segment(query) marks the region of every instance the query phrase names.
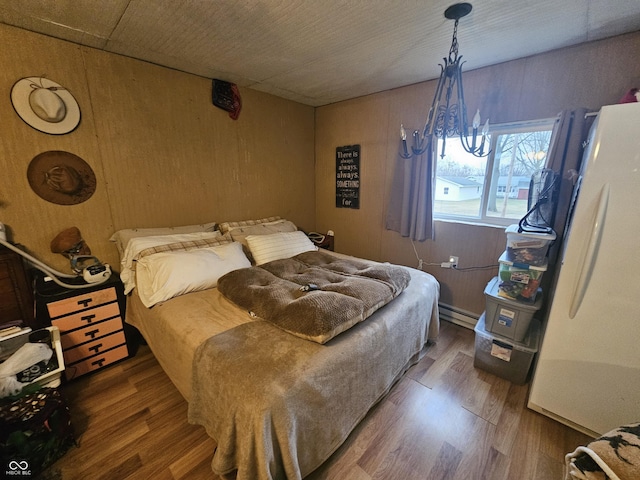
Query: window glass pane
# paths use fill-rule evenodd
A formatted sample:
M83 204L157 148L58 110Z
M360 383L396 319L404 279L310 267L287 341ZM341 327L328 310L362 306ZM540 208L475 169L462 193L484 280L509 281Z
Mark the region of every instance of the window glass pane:
M438 138L434 187L434 217L480 222L499 225L506 225L517 222L526 214L528 207L529 184L533 173L545 168L554 121L549 119L524 123L492 126L484 145L485 150L490 150L490 154L484 157L476 157L466 152L462 147L459 137L447 138L444 158L440 157L442 150L442 140Z
M495 217L517 220L521 219L526 213L528 209L529 184L533 173L545 167L551 133L550 129L544 131L509 133L496 135L493 166L490 176L490 186L487 198L486 216Z
M445 157L441 158L438 153L442 151L442 141L438 140L438 151L434 192L434 214L440 214L444 216L454 215L479 218L484 178L487 166L487 157L476 157L466 152L462 147L459 137L447 138L446 144Z

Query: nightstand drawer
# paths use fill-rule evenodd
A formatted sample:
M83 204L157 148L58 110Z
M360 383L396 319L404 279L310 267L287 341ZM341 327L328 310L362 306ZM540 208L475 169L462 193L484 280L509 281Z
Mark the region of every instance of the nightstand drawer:
M68 365L65 373L67 380L83 375L91 371L96 370L122 359L128 357L129 353L126 345L124 345L108 351L96 356L91 357L72 365Z
M99 354L105 351L125 344L126 340L123 330L119 332L102 337L94 341L71 348L64 351L64 358L67 365L77 362L91 356Z
M106 319L120 315L120 311L118 303L113 303L64 317L52 320L51 323L59 328L61 333L91 325Z
M47 307L50 318L54 318L71 313L78 312L100 305L111 302L115 302L117 298L116 288L112 287L95 291L85 294L79 295L54 302L48 303Z
M112 333L119 331L123 329L123 323L120 317L116 317L109 320L92 325L90 325L84 328L68 332L61 335L61 343L64 350L68 349L80 344L91 341Z

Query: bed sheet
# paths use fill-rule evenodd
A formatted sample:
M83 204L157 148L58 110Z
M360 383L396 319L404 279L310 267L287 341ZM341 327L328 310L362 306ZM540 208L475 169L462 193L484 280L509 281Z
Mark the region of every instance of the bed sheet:
M180 392L188 402L191 398L191 375L194 353L198 346L209 338L244 323L256 320L247 313L241 310L223 297L216 288L187 294L158 304L150 309L145 307L135 291L128 296L126 315L126 322L137 328L143 336L163 369Z

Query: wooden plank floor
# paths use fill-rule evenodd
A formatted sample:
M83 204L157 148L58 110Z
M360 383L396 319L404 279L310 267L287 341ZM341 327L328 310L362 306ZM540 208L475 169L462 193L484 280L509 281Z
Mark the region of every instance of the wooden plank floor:
M328 461L307 478L311 480L441 480L563 479L563 456L590 438L526 408L527 386L518 386L473 367L474 332L443 321L440 338L423 360L410 369L385 399L379 403ZM136 357L66 385L63 390L69 402L79 445L71 450L47 471L45 477L67 480L83 479L138 480L220 479L211 472L210 464L215 444L205 433L203 428L187 424L187 404L159 366L148 347L141 347Z

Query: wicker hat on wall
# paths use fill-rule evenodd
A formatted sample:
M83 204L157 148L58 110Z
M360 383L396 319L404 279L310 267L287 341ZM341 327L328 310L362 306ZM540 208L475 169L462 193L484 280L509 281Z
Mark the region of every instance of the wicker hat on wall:
M65 205L72 205L82 203L92 196L96 188L96 177L91 167L81 158L71 153L63 151L46 151L33 158L27 169L27 177L30 185L34 192L43 199L56 204Z
M57 135L69 133L77 127L80 121L80 108L72 94L65 88L55 82L43 77L29 77L18 80L14 85L11 92L11 100L16 113L30 126L42 132Z

